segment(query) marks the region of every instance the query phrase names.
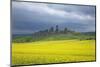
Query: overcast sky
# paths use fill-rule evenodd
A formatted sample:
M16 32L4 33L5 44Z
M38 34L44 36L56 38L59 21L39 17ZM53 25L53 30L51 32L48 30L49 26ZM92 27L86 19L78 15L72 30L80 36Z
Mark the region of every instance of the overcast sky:
M75 5L71 5L55 4L39 3L23 2L14 2L13 0L12 5L12 30L13 34L23 34L32 33L36 31L47 29L51 27L52 26L59 25L59 28L62 29L66 27L70 28L69 29L81 32L94 32L95 30L95 7L93 6L85 6Z

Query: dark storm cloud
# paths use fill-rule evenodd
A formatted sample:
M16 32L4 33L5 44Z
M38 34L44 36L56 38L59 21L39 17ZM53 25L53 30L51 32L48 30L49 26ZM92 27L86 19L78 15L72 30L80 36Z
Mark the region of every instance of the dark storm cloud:
M52 4L41 3L37 3L21 2L12 2L12 23L13 33L32 33L39 30L43 30L51 27L52 26L59 25L61 29L62 28L67 27L74 30L82 32L95 31L95 7L91 6L84 6L68 5Z

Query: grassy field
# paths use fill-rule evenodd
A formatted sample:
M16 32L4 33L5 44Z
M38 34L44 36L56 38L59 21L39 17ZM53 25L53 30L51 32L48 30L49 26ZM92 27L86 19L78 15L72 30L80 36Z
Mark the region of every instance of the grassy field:
M84 34L52 34L54 35L49 35L45 36L47 35L41 36L34 36L30 35L24 36L17 36L13 37L13 42L18 43L24 43L22 42L26 43L24 42L30 42L43 41L53 41L58 40L56 41L61 40L70 40L77 39L82 40L91 39L95 39L95 34L92 35L88 34L90 35L86 34L88 35Z
M13 43L12 48L12 65L20 65L35 64L39 64L54 63L69 62L85 61L95 61L95 40L61 40L57 41L57 40L55 41L39 41L35 42L21 43Z

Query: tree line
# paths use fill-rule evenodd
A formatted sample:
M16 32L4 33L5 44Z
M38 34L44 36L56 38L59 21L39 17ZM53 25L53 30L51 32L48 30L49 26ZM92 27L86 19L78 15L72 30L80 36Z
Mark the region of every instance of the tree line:
M59 34L64 34L71 33L75 32L70 30L66 27L62 30L60 29L58 25L54 26L56 27L50 27L49 29L41 30L37 32L34 33L35 37L36 35L40 36L39 35L41 36L42 35L46 35Z

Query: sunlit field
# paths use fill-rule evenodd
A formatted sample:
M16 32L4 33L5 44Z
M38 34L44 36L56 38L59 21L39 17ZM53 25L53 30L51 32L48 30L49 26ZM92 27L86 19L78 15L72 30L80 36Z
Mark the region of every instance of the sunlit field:
M12 48L12 65L23 65L36 64L40 64L55 63L71 62L87 61L95 61L95 40L60 40L58 41L38 41L34 42L20 43L13 43Z

